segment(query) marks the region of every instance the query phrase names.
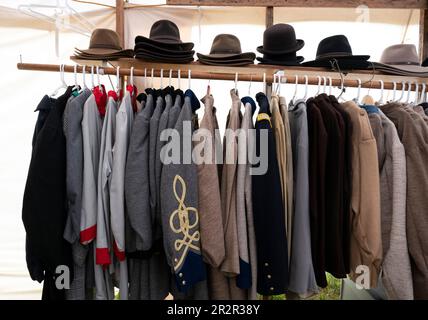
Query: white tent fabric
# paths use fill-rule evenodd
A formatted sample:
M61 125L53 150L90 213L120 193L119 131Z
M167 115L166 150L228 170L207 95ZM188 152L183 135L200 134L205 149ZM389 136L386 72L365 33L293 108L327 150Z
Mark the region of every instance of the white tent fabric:
M25 235L21 219L22 198L31 152L31 141L36 115L33 111L43 95L51 93L59 84L59 73L17 71L16 64L22 55L22 62L47 63L70 63L69 58L75 47L86 48L89 42L88 37L66 30L61 30L59 40L59 58L55 53L54 25L27 16L16 10L18 4L27 3L31 1L2 1L0 8L0 53L2 64L0 83L1 100L0 111L0 147L2 151L0 159L0 299L39 299L41 295L41 285L30 280L26 267L24 239ZM309 60L314 58L318 41L327 36L340 33L346 34L351 42L354 52L358 54L367 53L377 60L385 46L403 42L418 44L418 10L369 10L369 21L360 21L361 14L352 9L275 8L275 22L291 23L295 28L298 37L305 40L306 45L299 53ZM208 54L213 37L219 33L233 33L240 37L243 51L254 51L257 46L262 44L265 14L264 8L224 8L164 7L126 9L125 17L126 46L132 48L135 36L140 34L148 36L151 24L160 19L169 19L179 24L182 40L195 42L196 51ZM115 28L114 9L84 5L69 2L98 27ZM223 129L230 102L228 93L234 83L222 81L210 81L218 112L220 125ZM206 90L208 80L192 80L191 86L200 98ZM281 93L288 97L293 95L294 85L282 85ZM242 96L249 94L249 83L239 83L238 88ZM253 96L262 89L261 83L251 83L251 92ZM67 74L66 83L73 83L73 74ZM345 97L352 98L356 91L348 90ZM181 84L182 90L188 87L187 81L183 79ZM110 87L108 79L103 77L102 82ZM316 92L316 88L310 88L309 94ZM298 96L304 92L300 89Z

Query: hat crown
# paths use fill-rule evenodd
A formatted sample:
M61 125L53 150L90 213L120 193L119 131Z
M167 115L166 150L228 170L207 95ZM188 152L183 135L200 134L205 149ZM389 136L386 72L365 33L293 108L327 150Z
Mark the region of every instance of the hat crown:
M281 24L276 24L268 28L264 32L263 43L263 47L269 50L274 44L283 44L283 48L287 48L295 45L296 41L296 37L294 28L291 25L279 23Z
M381 57L380 62L384 64L399 65L419 65L419 60L416 48L416 46L412 44L398 44L386 48L383 52Z
M169 20L157 20L152 26L150 32L149 38L154 40L171 39L176 39L181 41L180 38L180 34L179 29L175 23Z
M122 50L122 47L120 46L120 42L118 34L114 31L109 29L103 29L99 28L101 29L96 29L92 32L89 47L91 49L95 49L99 48L108 49Z
M240 54L242 53L240 41L237 37L231 34L219 34L214 38L211 49L210 54Z
M334 35L321 40L318 46L316 56L317 59L327 56L339 55L346 56L352 56L352 49L348 40L346 36L342 35Z

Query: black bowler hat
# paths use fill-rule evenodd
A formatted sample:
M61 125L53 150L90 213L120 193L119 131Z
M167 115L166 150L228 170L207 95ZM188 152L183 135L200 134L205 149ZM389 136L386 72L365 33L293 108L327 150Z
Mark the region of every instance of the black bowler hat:
M295 52L301 49L304 45L304 41L300 39L296 39L295 30L291 25L285 24L279 23L281 24L276 24L268 28L264 31L263 40L263 46L258 46L257 51L263 54L278 55L290 53Z
M351 46L346 36L342 35L334 35L324 39L319 43L317 51L315 60L306 62L302 64L303 66L320 67L331 67L334 60L336 60L339 65L339 67L347 69L354 68L360 68L364 69L370 66L370 62L366 61L371 57L368 55L353 55Z
M150 32L149 38L142 36L138 36L134 39L136 44L141 43L147 43L159 48L168 49L174 51L189 51L193 49L194 45L192 42L183 42L180 38L180 34L179 29L175 23L171 21L167 20L159 20L152 25Z

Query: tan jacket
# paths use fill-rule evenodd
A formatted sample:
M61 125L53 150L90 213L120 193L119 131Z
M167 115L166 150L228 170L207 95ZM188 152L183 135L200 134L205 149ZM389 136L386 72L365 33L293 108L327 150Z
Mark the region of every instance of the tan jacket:
M279 170L282 192L282 197L284 205L284 212L286 232L289 228L287 224L288 211L287 203L288 199L287 194L287 180L286 145L285 130L279 107L279 97L275 95L272 95L270 105L272 117L271 117L274 134L275 138L276 152Z
M356 281L358 277L362 275L361 265L369 267L370 287L372 288L376 287L381 267L382 259L381 221L380 198L380 188L377 149L376 141L372 131L367 113L353 102L350 101L343 104L343 106L350 116L353 128L352 143L352 178L351 213L350 266L351 271L350 276L352 280Z
M204 111L204 115L200 124L200 128L195 135L196 139L196 148L204 151L200 153L196 153L199 158L197 159L198 179L198 204L200 219L201 245L202 254L205 262L214 267L219 267L225 258L225 244L223 235L224 233L223 229L220 190L219 179L216 161L215 162L216 150L213 111L214 98L210 95L206 95L202 100L205 106Z
M226 255L221 267L221 271L231 277L238 275L240 271L237 224L236 189L237 166L238 148L237 139L226 139L227 129L236 130L240 128L240 113L241 101L233 88L230 93L232 100L232 106L228 118L223 146L224 153L223 170L221 180L221 195L223 219L223 226L224 230Z
M285 156L284 158L286 170L287 200L284 204L287 208L287 214L286 223L287 229L288 253L289 257L288 261L290 261L291 253L292 236L293 214L293 183L293 157L291 141L291 136L288 113L288 109L285 97L279 97L279 106L282 118L284 129L285 137Z

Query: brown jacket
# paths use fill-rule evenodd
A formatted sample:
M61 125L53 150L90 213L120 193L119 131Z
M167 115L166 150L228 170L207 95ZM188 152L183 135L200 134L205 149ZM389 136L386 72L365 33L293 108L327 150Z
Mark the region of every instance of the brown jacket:
M353 102L350 101L343 104L344 109L350 114L353 127L352 143L353 147L352 158L352 185L351 206L352 210L350 219L351 223L350 258L351 279L356 281L362 272L358 267L362 265L368 267L370 272L370 288L376 287L381 267L382 259L381 221L380 200L380 191L378 161L376 141L372 131L367 113Z
M428 262L427 258L428 246L428 216L427 212L428 204L428 167L426 164L428 160L428 129L424 122L416 120L398 104L391 103L380 107L387 117L395 124L400 138L405 149L406 157L407 181L406 208L407 219L406 223L408 247L411 261L413 279L414 299L428 299Z
M290 261L292 238L293 210L294 210L293 205L293 159L291 141L291 136L288 113L288 109L285 97L279 97L279 105L283 124L284 128L285 150L285 155L284 159L286 170L286 184L287 188L286 191L287 197L287 201L283 203L287 209L286 226L286 230L288 245L288 253L289 257L288 261Z

